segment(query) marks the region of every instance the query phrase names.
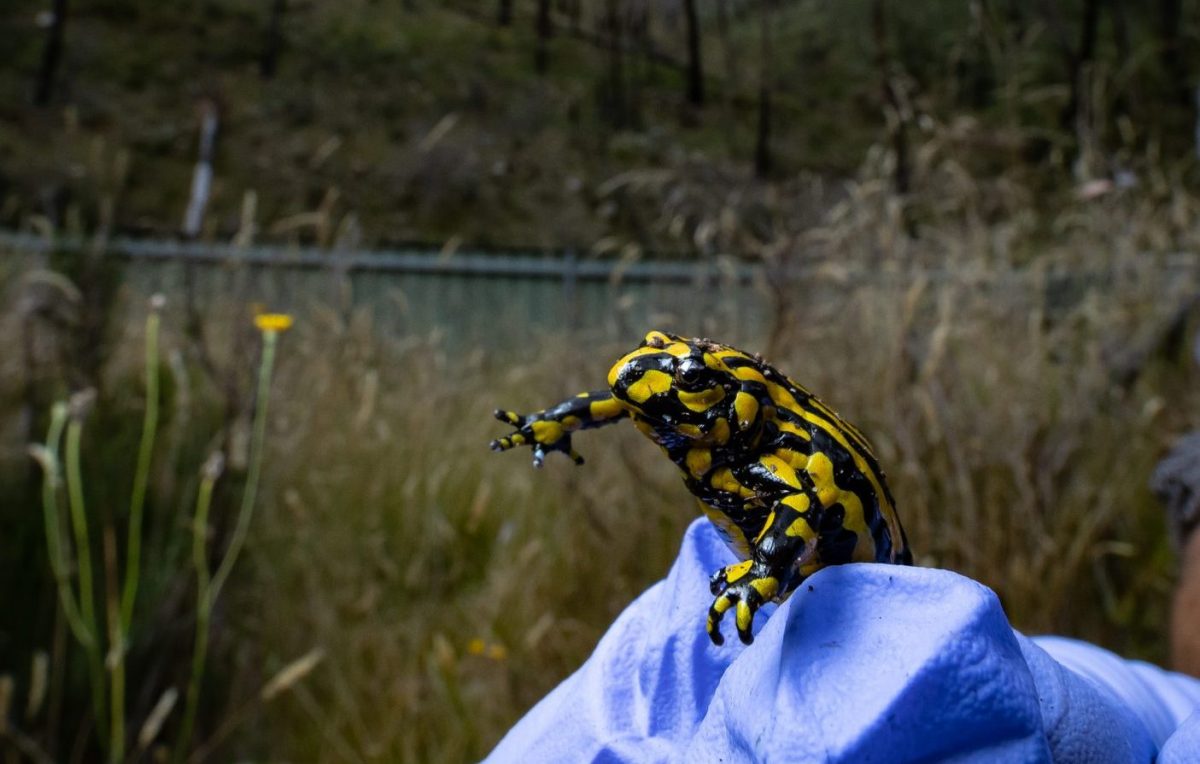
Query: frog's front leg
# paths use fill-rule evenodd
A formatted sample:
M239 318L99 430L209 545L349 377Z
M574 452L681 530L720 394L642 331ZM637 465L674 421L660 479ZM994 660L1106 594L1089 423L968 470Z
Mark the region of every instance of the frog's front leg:
M553 407L526 415L498 409L494 413L495 418L518 428L507 436L491 441L490 446L493 451L502 451L523 445L532 446L534 466L540 468L548 452L559 451L567 455L578 465L585 461L571 445L571 433L577 430L597 427L614 422L628 415L627 411L608 390L582 393Z
M710 588L715 599L709 611L706 628L711 641L718 646L725 642L720 630L720 622L727 611L733 608L739 640L748 645L754 641L751 629L754 615L763 604L776 599L794 589L805 575L804 567L815 559L817 538L815 512L820 511L814 495L799 491L776 502L753 545L751 558L727 566L715 573L710 580Z

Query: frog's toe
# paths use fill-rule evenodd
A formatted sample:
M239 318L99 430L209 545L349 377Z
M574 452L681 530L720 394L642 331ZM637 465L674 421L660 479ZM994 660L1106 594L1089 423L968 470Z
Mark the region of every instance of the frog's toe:
M743 586L735 586L716 597L709 611L706 628L708 635L714 644L720 646L725 642L720 632L720 623L725 613L732 609L735 615L735 624L738 636L742 643L749 645L753 642L752 626L754 615L761 603L754 590Z
M746 599L742 599L737 602L735 613L735 621L738 634L740 640L743 644L748 645L752 644L754 639L751 629L754 615L758 608L758 604L754 604Z
M491 450L499 452L505 451L529 443L528 438L522 433L518 431L504 437L492 440L489 445Z
M517 427L523 427L527 421L527 417L516 413L516 412L499 409L495 409L493 413L494 417L498 420Z
M724 613L734 606L735 600L727 594L720 594L714 601L710 607L707 618L706 629L708 636L714 645L719 646L724 645L724 638L720 630L720 626Z
M779 578L760 570L761 575L747 576L740 562L720 570L712 577L710 585L714 590L715 599L709 611L707 623L707 633L715 645L722 645L724 640L718 628L725 613L732 609L735 614L735 623L739 639L747 646L753 642L752 628L754 616L764 603L771 600L779 591Z

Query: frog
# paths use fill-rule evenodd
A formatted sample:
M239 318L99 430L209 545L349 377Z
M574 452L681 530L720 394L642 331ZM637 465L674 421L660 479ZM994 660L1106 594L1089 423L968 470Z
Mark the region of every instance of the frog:
M620 357L609 369L606 389L584 392L546 409L525 415L498 408L493 415L515 430L489 443L494 452L530 446L535 467L541 468L549 453L561 452L580 465L585 462L572 443L574 433L627 420L660 448L681 473L686 487L738 560L712 573L705 630L713 645L724 645L721 622L732 609L738 638L747 646L753 642L752 625L756 614L766 602L783 603L808 577L828 566L859 562L912 565L912 553L894 501L874 449L863 433L806 389L756 355L706 338L690 338L652 329L635 349Z

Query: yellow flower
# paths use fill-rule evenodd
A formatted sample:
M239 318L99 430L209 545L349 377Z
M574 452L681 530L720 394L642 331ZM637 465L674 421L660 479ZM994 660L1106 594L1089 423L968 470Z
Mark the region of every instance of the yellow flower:
M469 642L467 646L467 652L472 655L482 655L485 651L485 643L482 638L476 637Z
M254 317L255 324L258 329L264 332L282 332L288 330L292 325L294 321L292 315L281 313L264 313Z

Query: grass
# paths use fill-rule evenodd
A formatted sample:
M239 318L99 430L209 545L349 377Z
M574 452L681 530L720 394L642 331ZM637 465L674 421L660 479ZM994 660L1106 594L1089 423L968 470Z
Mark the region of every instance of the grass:
M161 351L171 370L162 381L161 450L146 491L144 578L138 602L183 601L134 620L128 666L128 733L149 728L164 740L178 734L185 714L169 710L187 686L192 634L212 628L191 760L269 757L329 761L456 761L481 757L518 716L580 663L616 613L667 569L695 510L675 471L631 428L617 427L579 437L585 467L554 458L538 473L523 454L492 455L485 446L502 429L489 415L494 406L531 411L601 383L609 363L648 326L608 339L593 327L574 335L498 325L488 343L469 345L382 325L369 303L330 306L304 296L274 379L271 410L256 433L246 409L235 412L230 460L239 439L262 444L264 459L254 520L239 522L238 499L253 478L196 476L223 405L211 381L189 369L185 323L178 309L163 311ZM1088 638L1128 656L1164 660L1166 607L1175 567L1158 508L1145 486L1153 465L1172 439L1200 421L1197 372L1159 332L1189 294L1195 271L1172 272L1172 252L1200 249L1200 202L1167 176L1151 176L1143 190L1086 201L1064 198L1045 216L1005 178L976 182L958 170L943 143L917 169L928 192L910 200L921 238L907 237L905 216L869 169L817 223L763 255L812 266L800 279L760 286L775 320L764 331L731 337L669 321L660 329L709 333L762 353L860 425L876 443L920 564L955 569L996 589L1017 628ZM128 277L109 328L112 338L91 439L82 434L88 512L128 503L126 477L136 472L143 398L136 381L144 372L141 302ZM251 364L235 338L257 287L239 297L210 298L201 314L218 369L234 369L243 388L253 385ZM193 523L226 540L240 527L246 550L217 607L198 617L188 592L212 551ZM54 619L44 615L4 624L18 699L32 692L32 656L53 649ZM4 475L18 475L24 448L15 422L22 369L15 352L0 360ZM64 718L88 718L86 661L64 679ZM50 733L44 712L22 723L33 739L67 753L77 728ZM41 549L27 568L45 571L41 591L54 600L54 569ZM18 267L3 282L14 297L33 288ZM12 309L0 318L8 337L23 336ZM4 492L23 497L20 480L4 478ZM523 340L501 351L501 336Z
M136 596L144 575L162 580L177 577L169 551L176 534L159 535L157 564L142 569L143 518L151 469L154 462L160 394L158 341L164 297L151 297L144 332L144 369L146 398L127 516L117 517L109 507L87 509L98 493L85 482L82 449L84 426L99 398L96 387L87 387L51 405L46 442L30 445L29 453L42 471L41 503L45 549L63 617L86 663L91 707L82 713L73 744L72 759L102 756L115 763L127 761L128 742L126 681L131 645L139 640L162 646L144 616L134 621ZM256 392L247 468L235 525L226 548L214 555L209 552L209 511L224 457L219 450L207 460L199 486L192 528L193 567L196 573L191 671L187 679L186 701L172 757L177 763L197 757L212 741L192 737L205 673L211 617L219 595L244 547L255 504L262 462L271 376L279 334L293 323L288 315L265 314L255 317L263 345ZM156 757L166 756L166 748L155 741L179 691L169 685L141 725L133 758L151 749ZM64 620L56 621L54 680L60 691L75 655L63 642ZM45 749L19 731L9 739L23 752L38 760L52 760L58 740L47 730ZM264 687L263 700L274 698L312 669L274 676ZM39 309L26 302L20 310L26 320L24 345L30 373L35 365L29 318ZM54 730L62 718L61 697L56 698L47 713L47 728ZM90 285L81 290L67 289L59 295L68 302L86 302ZM43 702L31 688L27 721L35 718ZM96 528L101 533L102 567L93 566ZM120 551L116 542L118 522L125 524L129 540ZM142 692L157 691L154 674L142 674ZM26 377L26 400L38 391L33 372ZM124 482L103 471L98 474L101 484ZM74 539L62 531L64 504ZM215 574L209 575L209 556L220 558ZM83 336L90 332L85 322L72 328ZM96 608L98 600L104 607L104 630ZM148 603L160 613L169 602ZM3 677L11 688L11 674Z
M488 413L495 404L530 410L594 384L619 346L580 350L564 339L541 343L516 366L488 358L466 365L438 346L391 352L363 317L359 327L302 329L281 416L290 423L272 442L289 457L273 460L274 497L266 505L254 555L255 584L239 591L246 640L290 655L316 643L328 652L325 670L258 728L266 738L333 760L456 761L482 755L522 711L576 666L614 615L668 567L693 507L672 469L635 433L609 429L578 441L589 463L579 470L560 458L535 473L521 455L488 455L482 445L496 433ZM1126 395L1111 391L1097 346L1119 334L1117 312L1088 316L1084 305L1054 326L1041 322L1031 281L1017 278L1003 301L955 282L921 285L902 277L889 287L856 287L837 315L800 317L772 357L861 422L877 441L921 564L948 566L995 587L1018 628L1090 638L1129 655L1163 659L1163 620L1172 567L1157 508L1144 486L1153 462L1173 431L1195 421L1195 397L1180 369L1164 363ZM1162 280L1149 275L1140 288L1116 289L1095 297L1147 317ZM319 454L337 454L317 469Z

